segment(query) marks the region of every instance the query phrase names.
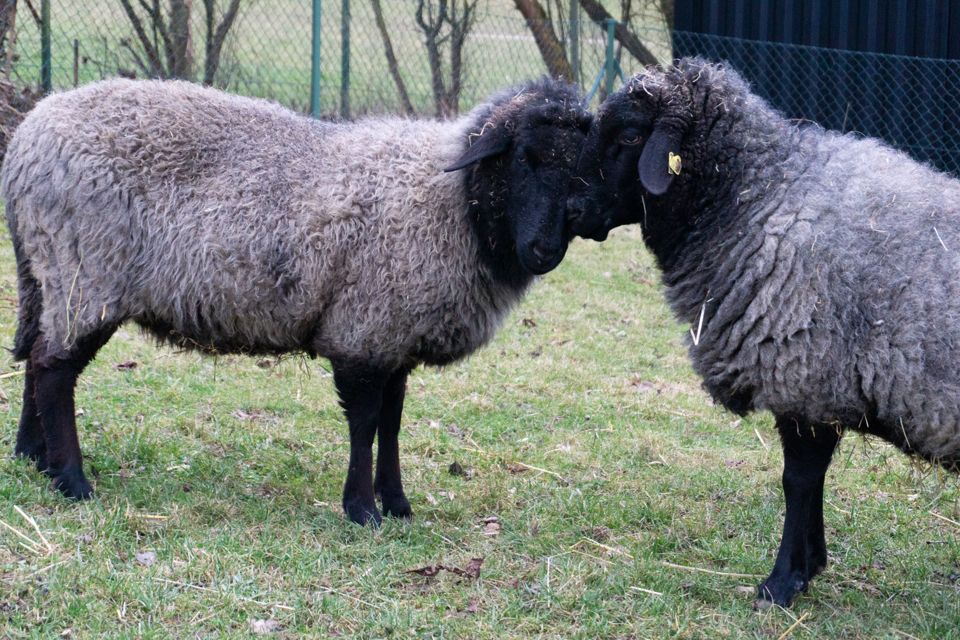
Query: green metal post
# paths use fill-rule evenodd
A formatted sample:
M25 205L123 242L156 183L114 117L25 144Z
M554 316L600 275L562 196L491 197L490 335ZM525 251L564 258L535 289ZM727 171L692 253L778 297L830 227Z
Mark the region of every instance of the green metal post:
M570 0L569 5L569 16L570 20L569 33L569 42L570 60L573 73L573 82L579 84L580 79L580 8L578 0Z
M310 112L313 118L320 118L320 90L321 68L321 0L313 0L312 5L311 74Z
M341 40L342 44L341 69L341 93L340 97L341 107L341 117L346 118L350 118L350 23L351 19L350 10L350 0L342 0L341 25Z
M614 49L616 20L609 18L606 20L607 32L607 38L605 60L605 67L606 71L605 82L605 93L608 95L612 93L616 76L616 63Z
M50 9L50 0L41 0L41 88L44 93L49 93L52 89L51 38Z

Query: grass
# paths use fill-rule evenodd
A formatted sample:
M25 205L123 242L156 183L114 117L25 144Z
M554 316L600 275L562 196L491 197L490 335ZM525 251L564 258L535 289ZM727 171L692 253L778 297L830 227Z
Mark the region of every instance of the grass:
M845 438L828 478L826 514L831 565L791 610L751 611L754 586L771 567L782 523L781 458L769 416L738 419L711 405L687 363L678 326L662 303L656 272L635 230L619 230L603 245L577 241L562 266L541 281L487 349L447 370L416 370L411 379L401 438L405 483L417 517L410 523L388 520L378 532L344 522L338 502L347 460L347 434L324 362L205 357L155 348L132 328L121 330L82 377L77 391L80 435L97 498L83 504L65 502L25 460L0 459L0 519L32 542L0 527L0 637L206 637L271 632L275 637L444 638L947 638L960 636L960 505L956 478L916 468L892 448L871 439ZM9 240L0 249L0 342L11 344L16 289ZM0 377L1 450L12 451L23 377ZM465 569L473 558L483 559L477 579L443 570L431 577L410 571L438 564ZM20 369L4 354L0 372L15 373ZM467 477L449 473L453 461L464 467Z

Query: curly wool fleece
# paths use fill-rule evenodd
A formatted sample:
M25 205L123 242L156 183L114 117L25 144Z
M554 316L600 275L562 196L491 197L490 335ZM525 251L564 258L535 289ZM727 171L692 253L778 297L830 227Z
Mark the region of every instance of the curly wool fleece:
M220 351L279 352L295 350L395 367L415 359L449 361L485 343L521 292L497 285L478 261L477 240L467 218L463 177L441 171L462 153L475 113L448 123L390 118L368 119L356 124L322 124L268 102L230 95L183 82L111 80L47 98L33 110L17 131L3 168L2 185L9 220L44 298L40 328L51 344L68 348L76 339L98 328L132 319L180 345Z
M713 396L737 412L765 408L780 416L798 415L815 422L839 424L880 435L905 450L954 468L960 463L960 182L876 141L789 121L752 92L735 70L698 60L684 60L672 68L635 77L626 91L651 96L677 125L686 128L682 171L650 216L644 232L663 269L668 300L679 317L702 330L689 349L695 367Z

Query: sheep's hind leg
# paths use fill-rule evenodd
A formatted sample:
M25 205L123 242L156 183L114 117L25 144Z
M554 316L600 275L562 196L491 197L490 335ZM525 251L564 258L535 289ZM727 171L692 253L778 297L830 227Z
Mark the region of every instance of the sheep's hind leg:
M332 363L335 383L350 431L350 461L343 494L343 508L350 521L363 525L370 521L377 527L381 522L381 515L376 507L372 479L372 446L379 422L384 390L389 374L372 367L337 361Z
M384 389L377 439L378 445L374 491L381 499L384 515L402 518L412 518L412 510L409 502L405 495L402 487L398 440L408 371L402 368L391 375Z
M76 341L73 347L67 350L51 344L41 334L33 345L30 358L33 367L36 409L40 419L46 447L46 467L44 471L52 478L53 485L69 498L84 499L91 497L92 489L83 472L81 455L75 420L74 390L78 376L99 350L109 339L116 327L103 328Z
M840 436L836 428L829 426L813 426L803 421L777 416L777 422L784 453L783 485L786 504L783 536L774 567L770 575L759 587L755 608L761 609L771 605L789 606L795 596L807 589L810 580L825 567L826 551L823 532L822 497L824 478Z
M34 368L32 358L28 358L25 364L24 387L23 399L15 447L15 455L24 457L34 461L38 470L43 471L47 470L46 449L46 443L36 401L36 392Z

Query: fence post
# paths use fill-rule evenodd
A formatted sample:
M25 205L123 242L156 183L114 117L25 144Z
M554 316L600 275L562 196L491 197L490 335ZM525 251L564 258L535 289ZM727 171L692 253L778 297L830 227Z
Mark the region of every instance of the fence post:
M569 16L570 20L569 33L569 43L570 59L573 75L572 81L578 85L580 81L580 12L578 0L570 0L569 5Z
M312 117L316 118L320 118L320 87L321 65L321 0L313 0L312 5L311 62L311 80L310 103L310 112Z
M609 18L605 20L607 28L607 37L605 59L605 91L606 95L612 93L616 76L616 63L614 50L616 19Z
M341 94L340 98L341 106L341 117L346 118L350 118L350 23L351 19L350 10L350 0L342 0L341 23L341 39L342 43L341 70Z
M51 30L50 17L50 0L41 0L41 88L44 93L49 93L52 89Z

